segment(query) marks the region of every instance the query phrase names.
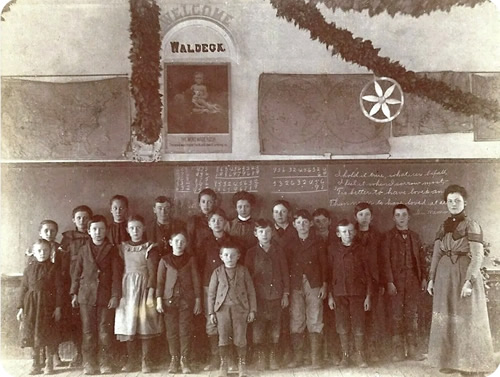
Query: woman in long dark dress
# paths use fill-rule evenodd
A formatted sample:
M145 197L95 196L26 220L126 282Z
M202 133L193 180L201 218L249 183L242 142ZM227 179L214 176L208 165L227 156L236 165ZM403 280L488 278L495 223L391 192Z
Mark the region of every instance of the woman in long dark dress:
M471 375L494 370L493 349L483 279L480 270L484 255L482 230L478 223L468 217L464 212L467 196L465 188L457 185L451 185L444 191L444 198L451 216L442 224L436 236L429 278L428 291L433 297L433 312L429 343L428 358L431 365L440 368L441 373L452 373L458 370L463 375Z

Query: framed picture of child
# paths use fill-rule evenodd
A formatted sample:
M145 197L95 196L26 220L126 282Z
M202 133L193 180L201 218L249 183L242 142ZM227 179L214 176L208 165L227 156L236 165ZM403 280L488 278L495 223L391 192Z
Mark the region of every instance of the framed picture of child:
M231 152L230 121L230 63L206 64L192 64L168 63L164 66L166 113L164 117L165 127L167 131L167 152L182 153Z

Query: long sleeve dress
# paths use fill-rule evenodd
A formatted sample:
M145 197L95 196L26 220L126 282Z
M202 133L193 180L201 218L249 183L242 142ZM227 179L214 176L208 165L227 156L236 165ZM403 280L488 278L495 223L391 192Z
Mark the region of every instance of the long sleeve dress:
M18 308L22 308L24 316L21 337L21 341L22 347L34 347L55 346L59 340L58 324L52 316L56 307L61 307L63 291L60 276L57 266L49 260L42 262L38 262L33 256L25 268L18 298Z
M489 323L483 279L480 270L484 255L482 244L482 231L480 226L474 221L465 216L457 220L458 224L452 232L445 232L444 223L440 228L436 236L429 278L434 281L433 307L432 320L429 343L428 358L431 365L436 367L453 369L467 372L490 371L494 369L492 340ZM466 280L470 280L472 284L472 294L468 297L461 297L461 290Z

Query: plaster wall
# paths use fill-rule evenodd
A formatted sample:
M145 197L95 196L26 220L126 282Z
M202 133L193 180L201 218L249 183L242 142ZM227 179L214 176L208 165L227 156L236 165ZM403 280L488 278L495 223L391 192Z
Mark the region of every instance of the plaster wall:
M88 75L93 76L130 74L129 49L129 5L127 1L81 0L20 0L4 15L5 21L1 23L1 72L3 76L55 76L53 80L62 80L61 76L70 76L75 79ZM308 156L259 156L259 146L257 109L258 99L258 79L261 72L292 73L369 73L363 68L343 61L315 41L310 41L308 33L277 17L276 12L268 1L256 0L235 0L228 2L209 0L201 3L221 9L233 18L226 24L238 49L238 59L231 66L232 118L232 153L198 154L165 154L164 160L219 160L328 158L322 155ZM406 16L391 17L385 13L371 18L366 12L332 12L322 6L326 19L351 30L357 38L371 39L375 47L381 47L380 54L399 61L409 69L417 71L435 71L448 70L482 72L500 72L500 12L493 3L485 3L474 8L456 7L449 12L437 12L417 18ZM337 158L494 158L500 156L500 142L473 142L473 134L446 134L390 138L391 154L376 156L333 156ZM158 1L163 14L184 4L196 4L188 1L164 1Z

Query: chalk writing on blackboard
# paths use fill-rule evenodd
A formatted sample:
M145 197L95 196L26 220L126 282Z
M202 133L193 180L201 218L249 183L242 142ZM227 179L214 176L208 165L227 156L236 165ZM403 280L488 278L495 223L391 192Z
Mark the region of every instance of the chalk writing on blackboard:
M275 166L272 171L272 184L271 191L272 193L293 194L305 193L324 192L328 191L328 168L325 166Z
M260 170L261 170L259 166L238 166L228 165L226 166L219 166L216 168L214 185L215 191L222 193L232 193L243 190L250 192L257 192L259 187Z
M220 193L233 193L243 190L250 192L257 192L259 189L261 167L257 166L243 165L227 165L225 166L187 167L178 167L175 174L176 184L176 192L183 193L198 193L203 189L209 187Z
M392 206L403 203L411 207L413 215L426 214L446 214L442 195L449 182L447 169L431 169L415 166L411 170L397 169L382 172L356 168L337 168L331 172L330 192L331 196L329 203L330 207L352 207L361 201L380 206Z

